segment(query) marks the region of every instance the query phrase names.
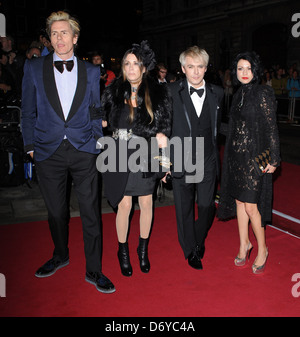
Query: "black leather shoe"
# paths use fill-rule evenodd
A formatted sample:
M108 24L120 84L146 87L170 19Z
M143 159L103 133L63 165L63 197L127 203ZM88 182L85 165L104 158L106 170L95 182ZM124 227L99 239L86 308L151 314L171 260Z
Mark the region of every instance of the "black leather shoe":
M205 251L205 246L203 245L201 246L197 245L196 248L196 252L199 258L202 259L203 259Z
M188 260L188 264L193 268L198 270L202 270L203 268L201 260L198 255L196 251L194 251L189 255Z
M86 272L85 280L89 283L95 285L97 290L103 293L112 293L116 291L116 290L112 282L104 275L100 272Z
M69 258L68 258L63 261L53 258L48 261L41 267L36 271L35 276L39 278L43 278L48 277L54 274L57 270L66 266L69 264Z

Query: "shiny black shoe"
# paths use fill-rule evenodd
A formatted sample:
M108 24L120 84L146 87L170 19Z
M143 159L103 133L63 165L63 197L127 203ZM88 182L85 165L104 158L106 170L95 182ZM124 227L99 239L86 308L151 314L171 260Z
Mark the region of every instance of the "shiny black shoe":
M196 248L196 252L199 258L202 259L203 259L205 251L205 246L203 245L201 246L197 245Z
M188 256L188 264L193 268L198 270L202 270L203 268L201 260L196 250L192 250L194 251Z
M112 282L104 275L100 272L86 272L85 280L89 283L95 285L97 290L103 293L112 293L116 291L116 290Z
M35 276L39 278L43 278L51 276L59 269L60 269L68 265L69 265L69 258L68 258L63 261L53 258L48 261L41 267L36 271Z

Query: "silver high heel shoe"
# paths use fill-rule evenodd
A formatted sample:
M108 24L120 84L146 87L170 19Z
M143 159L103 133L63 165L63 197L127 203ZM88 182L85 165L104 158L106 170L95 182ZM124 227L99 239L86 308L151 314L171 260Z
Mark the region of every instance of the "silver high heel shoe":
M239 267L243 266L245 265L247 260L249 261L250 257L253 247L250 241L247 248L246 254L244 258L240 258L237 256L234 261L235 265Z
M263 265L259 266L256 265L254 261L254 264L252 266L252 270L254 274L260 274L264 272L267 260L269 254L268 253L268 247L267 249L265 261Z

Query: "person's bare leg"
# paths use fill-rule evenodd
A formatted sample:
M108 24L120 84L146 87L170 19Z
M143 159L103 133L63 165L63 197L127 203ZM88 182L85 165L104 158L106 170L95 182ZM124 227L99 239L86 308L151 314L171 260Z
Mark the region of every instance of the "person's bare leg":
M138 198L140 210L140 237L144 239L150 238L149 237L149 236L151 228L153 212L152 206L153 204L152 198L152 194L145 196L141 196Z
M247 253L247 249L251 248L252 247L251 243L249 248L249 244L250 243L249 236L249 217L245 209L245 203L238 200L236 200L238 226L240 241L240 246L238 255L238 258L243 259L245 258Z
M120 203L119 202L118 209L116 219L116 226L118 241L121 243L125 243L127 240L129 221L129 217L132 206L132 197L130 196L124 196Z
M265 235L265 230L262 226L261 220L261 216L259 212L256 204L245 203L245 209L250 219L251 225L257 241L258 247L258 254L256 259L254 263L258 266L260 266L264 264L266 260L267 252L266 242Z

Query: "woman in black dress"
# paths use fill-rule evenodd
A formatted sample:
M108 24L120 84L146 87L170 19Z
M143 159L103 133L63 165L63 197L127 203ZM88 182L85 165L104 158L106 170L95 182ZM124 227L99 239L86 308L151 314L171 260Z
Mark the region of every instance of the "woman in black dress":
M229 125L225 148L218 215L219 219L227 219L237 215L240 242L240 246L238 254L234 261L236 266L244 266L253 247L249 239L248 229L250 220L258 245L258 254L252 266L253 273L258 274L264 271L268 255L265 237L265 224L271 221L272 205L272 174L280 164L280 158L279 139L276 118L277 107L273 89L267 86L259 84L262 73L262 68L259 57L255 52L246 52L238 55L233 64L232 74L234 82L240 86L234 96L231 109ZM271 160L261 174L255 166L254 157L270 148Z
M127 238L128 234L129 218L132 207L132 197L137 195L140 208L140 234L138 250L141 271L147 273L151 269L148 257L148 243L152 222L153 209L152 202L156 181L156 175L148 170L141 169L137 172L133 172L129 166L124 173L120 168L127 161L133 153L127 145L127 155L124 160L124 140L128 145L132 139L139 141L142 137L149 145L145 154L141 156L142 161L148 158L151 138L155 138L159 147L166 147L171 125L171 107L167 87L160 85L148 76L148 71L153 69L155 65L155 57L146 40L139 45L135 43L132 48L126 52L123 58L121 76L105 89L102 100L102 108L109 127L113 133L111 138L115 139L117 168L116 172L103 172L104 193L112 207L117 209L116 226L119 245L118 256L122 274L126 276L132 276L132 267L130 262Z

